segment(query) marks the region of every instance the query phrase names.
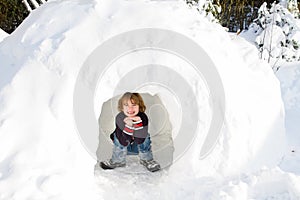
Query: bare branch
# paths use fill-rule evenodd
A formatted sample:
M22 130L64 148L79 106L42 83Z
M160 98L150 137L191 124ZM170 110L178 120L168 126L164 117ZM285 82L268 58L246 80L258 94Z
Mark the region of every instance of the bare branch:
M32 10L32 9L27 1L28 0L22 0L22 2L26 7L26 8L30 13Z

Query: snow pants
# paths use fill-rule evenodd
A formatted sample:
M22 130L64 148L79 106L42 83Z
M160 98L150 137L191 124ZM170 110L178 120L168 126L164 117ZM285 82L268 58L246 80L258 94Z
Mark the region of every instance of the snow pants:
M143 160L152 160L153 158L153 156L151 146L151 141L149 133L142 144L136 144L135 142L126 146L121 145L115 134L114 135L114 145L112 155L112 161L115 163L126 163L126 158L127 154L130 155L136 155L138 154L140 159Z

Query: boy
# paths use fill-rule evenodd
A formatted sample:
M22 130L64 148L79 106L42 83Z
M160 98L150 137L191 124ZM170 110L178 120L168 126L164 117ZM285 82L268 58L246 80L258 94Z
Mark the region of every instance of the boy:
M117 167L124 167L126 164L127 147L132 144L135 143L138 149L140 161L141 164L146 167L149 171L154 172L160 170L160 165L155 161L153 159L150 136L148 132L148 118L145 113L146 107L142 98L140 94L127 92L118 100L118 110L120 111L116 117L115 121L116 125L115 131L109 136L113 141L114 145L113 149L112 158L109 160L100 162L100 166L104 169L113 169Z

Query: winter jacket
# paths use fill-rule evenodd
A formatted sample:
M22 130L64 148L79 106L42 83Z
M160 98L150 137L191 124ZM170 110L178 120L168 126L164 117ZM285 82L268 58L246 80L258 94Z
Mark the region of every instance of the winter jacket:
M148 119L147 115L143 112L139 112L136 116L140 116L141 120L136 122L133 122L133 127L131 127L125 124L124 120L127 116L123 113L125 112L119 112L115 119L116 127L114 131L110 136L110 137L113 141L114 134L116 134L116 136L119 141L123 146L127 146L133 142L135 142L139 144L143 143L148 134Z

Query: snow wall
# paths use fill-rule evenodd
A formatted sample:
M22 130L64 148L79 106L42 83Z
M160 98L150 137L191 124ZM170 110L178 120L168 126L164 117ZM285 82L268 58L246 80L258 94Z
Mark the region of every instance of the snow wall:
M0 42L6 37L8 36L8 33L7 33L1 29L0 30Z
M229 35L221 26L211 23L180 1L94 1L67 0L48 2L33 12L20 27L0 44L0 84L1 90L0 103L0 141L2 169L11 169L8 174L4 170L1 178L7 180L1 184L8 191L16 187L16 176L19 189L25 191L29 188L36 187L36 180L43 180L39 185L43 191L56 194L60 186L67 187L65 183L72 182L74 191L74 177L88 183L92 177L95 161L95 154L98 143L98 133L81 132L75 122L73 102L75 87L78 82L78 74L83 73L80 81L85 82L87 86L96 78L95 92L93 98L93 113L81 113L85 115L93 116L96 122L100 114L102 103L120 93L116 89L118 83L129 71L145 65L162 65L168 69L162 73L162 77L169 78L174 74L181 75L177 85L182 86L184 81L196 101L181 101L176 93L160 84L150 84L138 86L137 91L158 95L168 111L173 128L173 139L178 138L182 123L182 109L190 105L197 105L195 112L197 128L193 133L193 140L176 159L169 171L170 176L193 178L201 176L212 176L216 174L223 176L237 175L257 170L264 166L275 166L281 158L285 149L284 115L279 84L270 67L258 60L255 50L246 52L236 46ZM176 55L169 52L151 51L134 51L130 55L113 60L100 77L92 76L94 68L87 67L83 70L89 57L105 41L126 32L146 28L172 31L190 39L200 46L211 61L221 80L225 96L224 107L224 122L212 149L206 156L201 156L201 148L206 137L214 114L213 106L215 99L211 99L211 93L206 78L202 73L195 72L188 60L184 60L182 55ZM84 137L88 137L91 143L85 142ZM148 67L144 72L151 74ZM136 79L125 76L129 80ZM190 129L184 129L188 133Z

